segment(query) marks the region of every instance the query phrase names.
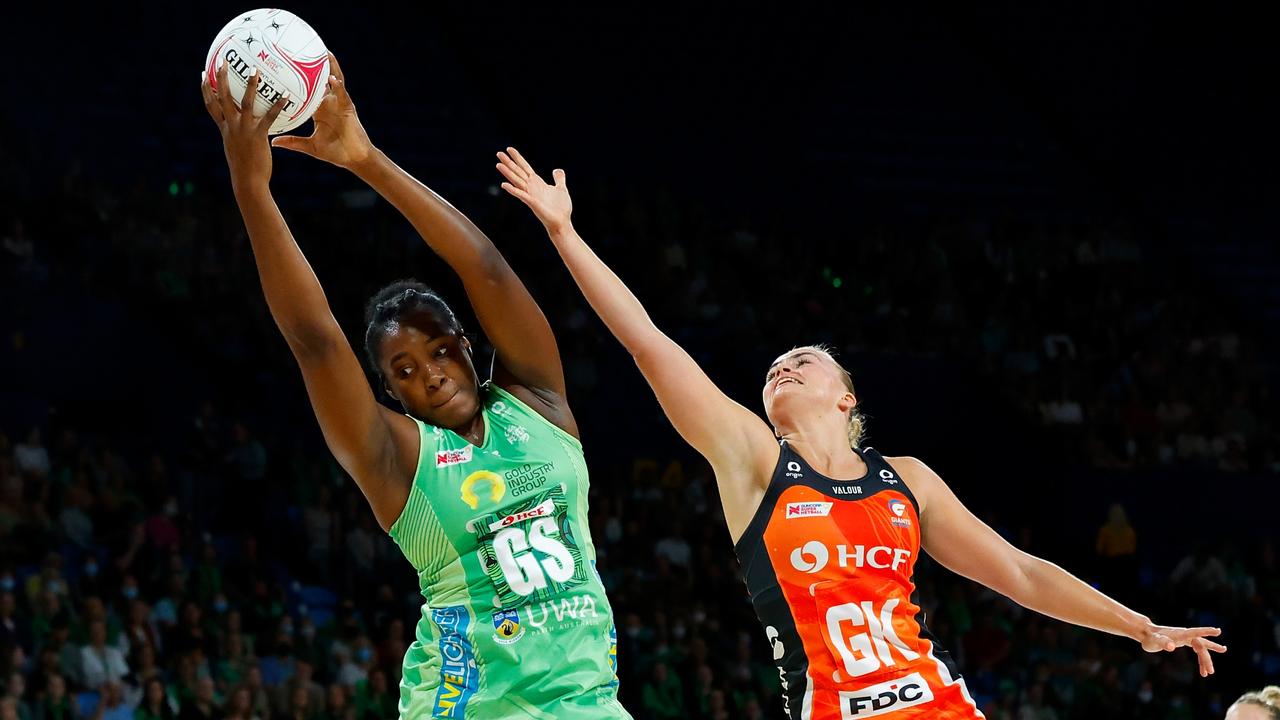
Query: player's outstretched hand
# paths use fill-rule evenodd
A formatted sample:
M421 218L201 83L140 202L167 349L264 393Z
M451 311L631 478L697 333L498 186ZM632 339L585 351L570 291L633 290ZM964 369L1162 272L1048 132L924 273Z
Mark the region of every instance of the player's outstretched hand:
M253 103L247 101L245 110L238 109L227 88L227 66L225 62L217 72L216 81L218 90L214 90L206 74L202 73L202 95L206 109L219 128L224 142L224 149L234 185L249 182L269 182L272 170L271 150L267 140L268 130L288 101L287 96L279 98L261 118L255 117L252 111ZM248 80L244 98L254 98L261 80L256 70Z
M1206 638L1219 636L1222 631L1218 628L1206 627L1188 628L1161 626L1151 626L1141 641L1143 649L1150 652L1173 651L1180 647L1190 647L1195 651L1198 660L1200 675L1206 677L1214 672L1213 663L1210 652L1224 653L1228 648Z
M568 190L564 171L558 168L552 171L553 184L549 185L538 175L515 148L508 147L506 152L497 152L499 162L496 167L508 181L501 184L503 189L526 204L544 225L549 233L554 234L569 226L572 209L572 201Z
M329 78L325 95L313 116L314 129L311 136L278 136L272 142L273 146L299 152L347 169L352 169L370 157L373 147L359 119L353 102L345 84L345 77L335 56L330 52L329 59L332 73Z

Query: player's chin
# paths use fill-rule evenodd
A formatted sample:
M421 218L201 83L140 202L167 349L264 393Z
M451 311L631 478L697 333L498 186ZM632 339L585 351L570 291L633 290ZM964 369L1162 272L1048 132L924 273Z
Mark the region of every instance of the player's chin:
M473 418L481 410L478 395L473 391L461 388L457 393L430 408L427 414L430 416L429 422L442 427L458 427L465 424Z
M809 400L798 390L798 386L784 384L782 393L772 390L766 392L765 399L766 408L771 416L785 416L793 410L802 409Z

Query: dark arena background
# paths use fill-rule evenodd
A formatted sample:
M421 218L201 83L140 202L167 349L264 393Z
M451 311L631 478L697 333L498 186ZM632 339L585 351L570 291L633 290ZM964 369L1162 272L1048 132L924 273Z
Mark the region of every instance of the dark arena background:
M361 117L375 144L477 221L529 286L556 331L591 473L590 522L618 628L620 700L636 718L782 718L778 673L744 587L708 465L676 436L631 359L590 310L531 213L499 189L493 152L514 144L538 166L569 171L578 230L728 394L759 413L763 370L795 344L829 342L852 373L874 448L927 461L978 516L1019 547L1054 562L1163 625L1220 625L1228 651L1202 679L1190 650L1147 655L1135 642L1050 620L923 560L917 577L932 630L953 655L988 719L1220 718L1240 693L1280 681L1279 418L1280 242L1274 26L1209 4L1089 3L1045 7L1003 2L782 5L763 12L721 4L552 6L544 3L310 4L296 8L340 58ZM400 667L422 604L415 574L326 449L293 359L267 311L215 128L201 104L197 75L213 34L242 7L169 2L7 9L0 136L0 720L157 717L131 709L147 691L166 692L172 717L394 718ZM362 347L362 303L387 281L412 275L439 289L475 330L459 282L395 211L346 171L278 150L272 189L356 348ZM127 667L118 686L85 669L98 624Z

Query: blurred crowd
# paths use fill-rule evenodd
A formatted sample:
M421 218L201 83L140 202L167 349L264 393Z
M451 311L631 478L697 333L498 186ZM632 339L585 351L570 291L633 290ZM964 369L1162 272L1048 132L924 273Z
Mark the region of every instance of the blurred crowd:
M209 180L107 186L72 171L46 195L25 189L0 230L0 290L31 301L5 318L4 353L50 352L32 345L44 298L74 297L90 323L98 300L120 303L159 333L145 344L190 365L175 369L139 352L131 383L172 397L166 413L136 427L53 406L33 421L0 413L0 719L157 718L393 718L400 662L420 610L415 576L322 445L259 290L250 249L230 199ZM739 358L784 350L782 342L830 341L847 357L875 351L959 358L1002 390L998 411L1036 422L1062 459L1108 469L1175 467L1211 474L1280 474L1276 412L1255 331L1224 316L1209 290L1188 282L1190 271L1152 256L1144 231L1124 224L904 221L797 238L788 231L717 221L710 210L603 186L577 197L577 226L649 305L659 324L719 373L734 377L763 373ZM1227 540L1190 548L1172 567L1156 562L1121 508L1102 498L1090 566L1074 571L1162 622L1227 627L1231 653L1219 660L1223 686L1199 680L1191 653L1148 655L1131 642L1050 621L922 560L918 577L930 627L952 652L989 719L1220 717L1234 696L1221 690L1280 675L1280 580L1274 544ZM586 448L592 469L591 522L618 627L622 700L638 719L777 717L778 675L744 591L708 468L676 442L614 442L607 457ZM361 268L408 268L463 301L416 238L352 190L337 203L288 213L347 332L358 338L362 299L384 281ZM534 290L558 332L575 410L603 414L593 402L618 373L634 373L560 273L538 269L550 257L527 218L508 202L480 219ZM987 518L1010 541L1034 553L1044 531L1032 514L1011 525Z
M358 491L324 458L277 457L241 424L226 421L206 406L184 418L192 447L201 447L206 463L187 457L172 464L159 454L131 463L99 439L63 427L49 443L35 429L18 443L0 439L0 623L1 718L27 720L86 718L385 718L394 716L399 666L421 604L413 576L391 542L376 529ZM779 684L733 559L709 471L700 463L637 458L624 478L598 478L591 516L601 572L615 607L624 702L638 718L751 718L776 716ZM961 665L972 692L991 718L1193 718L1223 712L1234 696L1204 687L1189 653L1145 655L1134 643L1051 621L929 564L925 557L918 572L928 623ZM1233 654L1219 658L1219 672L1260 679L1280 672L1279 572L1274 546L1197 548L1160 577L1143 571L1139 539L1119 505L1099 528L1090 580L1164 621L1226 626ZM239 502L245 482L283 484L279 506L259 516ZM1031 529L996 528L1034 553L1039 540ZM204 486L197 497L182 499L182 486L194 481Z

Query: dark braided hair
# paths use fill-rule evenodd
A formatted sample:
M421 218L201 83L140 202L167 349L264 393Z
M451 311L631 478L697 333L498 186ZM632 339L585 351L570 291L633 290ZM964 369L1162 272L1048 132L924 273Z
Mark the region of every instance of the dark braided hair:
M365 349L368 362L379 378L383 377L377 354L377 348L391 325L397 322L407 314L425 310L437 313L445 322L448 328L460 336L464 336L464 332L452 309L442 297L426 285L414 279L403 279L386 285L373 295L366 304L364 317L366 322Z

